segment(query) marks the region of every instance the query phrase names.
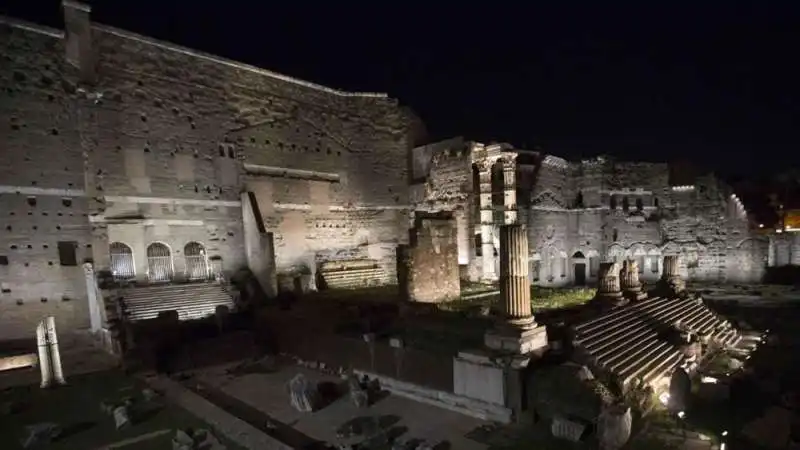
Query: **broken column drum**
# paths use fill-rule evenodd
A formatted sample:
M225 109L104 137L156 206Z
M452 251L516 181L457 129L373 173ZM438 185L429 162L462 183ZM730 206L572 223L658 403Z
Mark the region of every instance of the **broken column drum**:
M646 298L647 294L642 291L642 285L639 279L639 266L637 261L633 259L627 259L624 263L624 265L620 275L621 279L621 286L624 296L632 300L640 300Z
M616 262L607 262L600 264L598 276L599 284L597 294L599 297L612 298L620 298L622 295L620 284L620 264Z
M502 311L507 322L511 325L521 327L527 327L532 325L534 321L531 308L530 291L530 282L528 276L528 239L526 230L523 225L513 224L500 227L500 286L502 303Z
M669 296L681 295L686 289L684 280L680 277L679 270L680 260L678 255L666 255L663 260L663 270L662 275L657 285L657 289L660 295Z

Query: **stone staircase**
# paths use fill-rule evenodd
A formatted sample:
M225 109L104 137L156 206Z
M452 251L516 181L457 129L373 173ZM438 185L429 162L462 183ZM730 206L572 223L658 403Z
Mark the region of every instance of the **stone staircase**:
M323 263L320 268L320 274L325 284L327 289L353 289L387 284L388 280L384 270L375 260L367 259L352 259L354 260L331 261Z
M640 379L649 384L656 382L684 362L684 357L680 346L673 341L665 331L678 321L682 326L701 334L709 334L711 339L725 346L736 346L742 338L739 332L731 327L729 323L721 319L703 303L702 299L696 297L687 299L654 297L647 300L611 310L599 316L572 327L572 346L585 358L598 368L614 375L624 386L634 379Z
M122 292L122 307L125 318L130 321L136 321L156 318L159 313L176 309L180 320L188 320L202 318L214 314L217 306L224 305L233 311L234 305L234 300L222 284L212 282L210 283L168 284L160 285L143 286L128 288Z

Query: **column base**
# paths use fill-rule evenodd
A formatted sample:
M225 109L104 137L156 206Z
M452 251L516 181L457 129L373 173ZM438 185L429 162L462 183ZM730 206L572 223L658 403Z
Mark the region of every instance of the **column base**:
M535 323L532 318L526 326L515 326L510 323L503 324L494 329L488 330L484 336L484 345L490 349L495 351L520 355L525 355L535 353L540 354L545 352L548 346L548 342L546 328Z
M679 297L687 294L685 282L680 277L676 276L677 277L671 277L667 279L662 279L657 282L655 292L659 295L665 297Z
M453 371L454 394L488 403L505 412L497 417L487 419L494 420L507 424L521 416L524 403L524 374L532 356L518 355L509 358L507 354L488 350L460 351L454 359Z
M642 291L640 287L637 289L633 289L627 290L623 292L623 296L627 299L631 301L640 301L645 299L649 296L647 293Z
M628 303L628 300L624 297L622 291L618 292L598 292L592 301L594 303L599 303L607 305L616 306L622 306Z

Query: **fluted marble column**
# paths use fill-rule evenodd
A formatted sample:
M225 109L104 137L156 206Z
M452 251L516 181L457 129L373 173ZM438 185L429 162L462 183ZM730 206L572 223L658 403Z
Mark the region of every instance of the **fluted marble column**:
M479 173L479 207L481 244L482 256L482 278L488 280L496 280L494 253L495 251L492 236L494 227L493 222L492 190L491 181L491 166L485 161L476 163Z
M503 158L503 173L504 209L504 224L513 224L517 223L518 217L516 191L516 155Z
M666 279L675 276L679 276L679 259L677 255L668 255L663 257L663 262L662 279Z
M601 300L609 300L615 303L621 300L623 297L620 284L620 275L621 265L616 262L606 262L600 264L598 275L598 289L596 297Z
M524 327L532 325L534 321L531 308L530 297L530 283L528 275L528 240L527 231L524 225L516 224L500 226L500 288L504 316L508 323L515 326Z
M657 284L657 291L659 295L668 296L675 296L680 295L686 291L684 280L681 278L679 270L680 260L678 255L666 255L663 260L661 277Z
M646 297L646 295L642 290L642 285L639 279L639 269L638 262L634 259L627 259L624 264L621 274L621 286L624 296L632 300L640 300Z

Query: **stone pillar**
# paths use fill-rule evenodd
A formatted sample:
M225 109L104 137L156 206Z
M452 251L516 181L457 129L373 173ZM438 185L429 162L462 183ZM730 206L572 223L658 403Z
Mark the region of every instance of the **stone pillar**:
M530 326L533 322L530 299L530 283L528 275L528 240L526 228L522 225L505 225L500 228L500 287L503 313L508 323L514 326Z
M528 246L527 232L524 224L503 225L500 230L500 279L502 310L503 316L497 325L496 329L488 331L485 336L485 345L491 349L519 355L525 355L543 349L547 346L547 336L545 328L537 326L531 311L530 294L530 283L527 272Z
M601 301L617 305L624 303L624 300L620 285L620 274L621 268L619 263L615 262L600 263L598 275L598 289L595 299Z
M497 280L497 275L495 271L494 257L493 234L494 225L493 220L491 173L491 165L486 162L478 163L480 187L480 195L479 199L480 207L480 227L482 254L482 278L489 280Z
M515 155L503 158L503 178L504 200L504 224L515 224L518 220L516 189L516 153Z
M639 271L638 262L634 259L627 259L624 264L621 274L621 286L624 296L630 300L644 300L648 295L642 291L642 285L639 279Z
M685 282L681 277L679 271L680 260L678 255L668 255L664 257L662 267L662 275L656 286L656 291L658 295L668 297L682 296L686 291Z

